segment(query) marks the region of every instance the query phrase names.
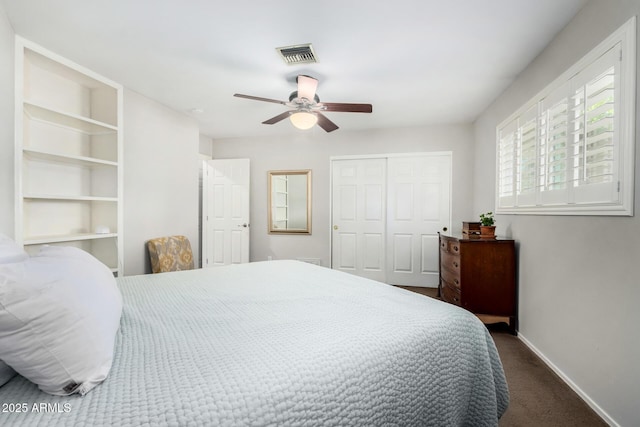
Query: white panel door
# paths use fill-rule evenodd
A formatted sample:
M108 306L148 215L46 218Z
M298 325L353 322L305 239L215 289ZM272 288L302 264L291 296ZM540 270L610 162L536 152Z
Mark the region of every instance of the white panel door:
M203 250L202 263L203 267L208 267L249 262L249 241L250 233L249 212L250 164L249 159L224 159L204 161L205 181L203 192L203 233L202 240Z
M447 153L435 153L418 156L406 157L389 157L387 167L387 275L386 279L388 283L399 285L436 287L438 283L438 231L450 229L451 165L451 155Z
M385 263L386 181L386 158L372 159L338 160L332 161L332 268L377 280L384 281L386 276Z

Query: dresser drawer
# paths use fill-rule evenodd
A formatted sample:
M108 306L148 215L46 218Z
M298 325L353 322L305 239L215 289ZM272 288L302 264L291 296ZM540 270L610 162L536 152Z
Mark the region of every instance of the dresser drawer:
M460 268L460 256L456 254L448 252L441 251L441 265L442 267L457 273L459 274Z
M460 252L460 245L458 239L442 238L440 240L440 251L455 254L459 254Z
M461 295L460 290L454 287L445 281L443 279L441 287L442 297L444 301L453 304L460 306L461 304Z
M448 270L450 269L441 269L441 276L443 280L449 283L449 284L457 289L460 289L461 284L461 280L459 272Z

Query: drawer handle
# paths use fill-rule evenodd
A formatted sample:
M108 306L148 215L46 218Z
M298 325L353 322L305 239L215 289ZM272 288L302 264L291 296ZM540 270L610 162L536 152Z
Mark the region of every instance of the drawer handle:
M458 251L459 250L458 246L455 246L453 247L454 251Z
M459 302L459 299L456 297L454 297L454 301L457 302Z
M441 247L445 248L443 247L445 247L445 243L441 243Z
M457 268L458 267L458 263L454 261L453 264L453 266Z
M459 285L459 283L458 279L454 279L454 283L457 285Z

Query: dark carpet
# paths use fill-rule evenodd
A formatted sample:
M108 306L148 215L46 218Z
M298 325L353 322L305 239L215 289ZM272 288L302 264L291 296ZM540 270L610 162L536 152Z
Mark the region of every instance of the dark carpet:
M577 426L583 427L608 426L605 422L563 381L538 357L519 339L508 332L506 324L488 325L501 358L510 392L510 403L508 409L499 422L500 427L568 427ZM431 297L437 297L437 289L427 288L402 287Z

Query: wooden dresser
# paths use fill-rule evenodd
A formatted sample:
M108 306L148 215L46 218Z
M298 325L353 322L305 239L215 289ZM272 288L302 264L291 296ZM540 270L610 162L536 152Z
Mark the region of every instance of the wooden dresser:
M451 236L440 234L439 239L440 249L439 253L440 269L439 291L441 298L445 301L462 307L474 313L485 323L506 322L511 332L516 335L516 323L517 319L516 302L515 249L514 240L495 239L465 238L461 236Z

